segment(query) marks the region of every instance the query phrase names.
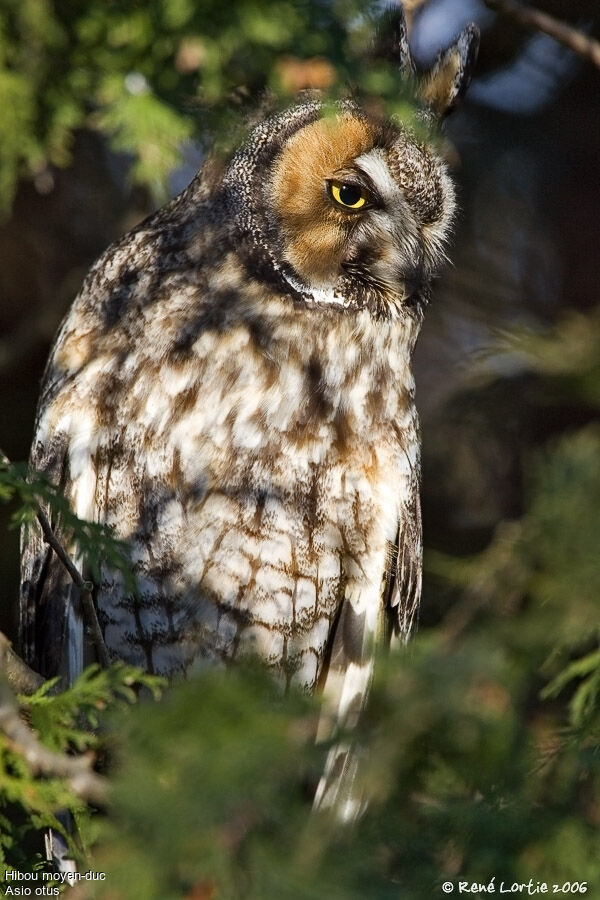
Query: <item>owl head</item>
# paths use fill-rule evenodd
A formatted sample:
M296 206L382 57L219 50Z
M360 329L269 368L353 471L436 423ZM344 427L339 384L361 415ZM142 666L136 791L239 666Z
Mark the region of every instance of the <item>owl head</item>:
M354 100L328 105L313 94L255 127L244 147L233 157L223 180L227 208L234 223L238 251L249 260L249 269L272 281L296 303L338 309L368 309L376 316L392 317L408 313L419 315L428 298L431 279L441 263L455 208L454 191L444 163L431 146L415 137L407 127L372 114ZM426 116L442 116L453 107L468 84L478 42L478 30L470 25L439 58L431 70L420 77L415 76L400 7L386 15L376 43L378 53L395 60L401 78L409 79Z

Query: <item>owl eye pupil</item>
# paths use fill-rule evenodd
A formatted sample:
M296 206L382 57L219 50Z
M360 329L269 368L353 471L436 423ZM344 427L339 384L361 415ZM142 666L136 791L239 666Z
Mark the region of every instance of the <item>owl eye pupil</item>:
M330 181L328 187L330 196L336 204L344 208L349 211L354 211L361 210L370 204L371 198L367 191L359 185L350 182L334 181Z
M355 186L347 184L340 185L339 193L340 199L343 204L350 206L354 206L360 202L362 195L361 189Z

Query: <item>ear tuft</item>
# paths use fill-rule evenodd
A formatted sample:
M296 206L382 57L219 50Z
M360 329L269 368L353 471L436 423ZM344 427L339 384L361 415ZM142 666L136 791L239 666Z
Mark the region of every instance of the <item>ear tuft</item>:
M479 45L479 29L473 23L464 29L456 40L446 51L442 51L430 71L421 77L417 96L437 115L441 117L451 112L468 87L476 59Z
M373 54L375 59L385 60L399 67L401 72L406 75L414 74L414 66L410 51L404 14L402 6L398 4L386 8L378 19Z

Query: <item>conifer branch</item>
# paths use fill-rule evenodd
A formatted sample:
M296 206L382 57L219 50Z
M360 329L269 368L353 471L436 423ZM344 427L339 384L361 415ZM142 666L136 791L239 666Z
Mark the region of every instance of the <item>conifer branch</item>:
M23 722L14 696L7 682L0 679L0 729L12 746L27 762L35 774L55 777L65 779L73 793L82 800L99 805L105 804L107 799L107 781L92 771L92 755L80 756L70 756L52 751L41 744L34 732Z
M0 673L4 673L10 685L16 693L33 694L44 682L44 678L28 666L12 648L11 643L4 634L0 631Z
M66 570L74 584L79 589L85 624L94 644L100 665L106 669L110 664L110 660L98 618L92 595L93 585L84 579L67 552L57 537L46 515L38 501L36 507L36 518L41 528L44 539L54 552ZM10 461L4 453L0 452L0 464L10 467Z
M38 508L37 517L46 543L52 548L80 592L80 596L83 609L85 623L88 629L95 647L101 667L105 668L110 665L110 660L99 622L96 609L93 601L90 582L84 580L81 574L56 536L43 510Z

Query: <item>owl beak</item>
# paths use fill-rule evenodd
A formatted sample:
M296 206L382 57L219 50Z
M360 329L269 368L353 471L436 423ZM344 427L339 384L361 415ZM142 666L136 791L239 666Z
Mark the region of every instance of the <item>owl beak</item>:
M425 283L425 268L421 265L403 269L400 275L399 281L403 285L406 298L406 302L410 305L417 301Z

